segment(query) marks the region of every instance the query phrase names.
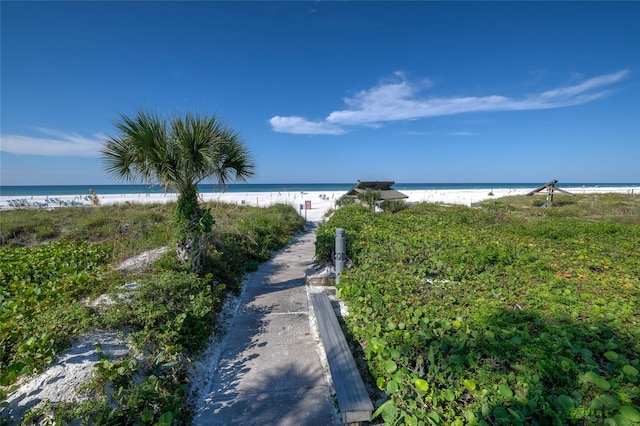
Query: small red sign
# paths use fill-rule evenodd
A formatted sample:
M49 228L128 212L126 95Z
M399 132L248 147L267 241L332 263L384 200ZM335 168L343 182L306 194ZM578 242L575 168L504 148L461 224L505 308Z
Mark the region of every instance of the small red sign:
M305 203L305 209L311 209L311 202L310 200L306 200Z

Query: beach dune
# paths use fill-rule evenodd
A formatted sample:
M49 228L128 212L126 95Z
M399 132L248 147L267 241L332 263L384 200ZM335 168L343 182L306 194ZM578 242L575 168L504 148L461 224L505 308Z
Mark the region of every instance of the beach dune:
M206 202L215 201L243 205L264 207L275 204L290 204L304 217L310 222L317 222L322 220L327 211L334 208L337 200L344 195L346 191L305 192L281 191L279 192L206 192L200 194L201 200ZM487 199L495 199L506 196L527 194L533 188L495 188L491 190L483 189L434 189L401 191L409 197L405 200L410 203L421 202L464 205L468 206ZM20 207L47 208L55 208L67 206L90 206L91 202L88 197L74 195L62 196L53 197L43 196L35 196L27 198L0 196L0 210L6 210ZM176 193L149 193L145 194L97 194L101 205L123 204L127 202L134 203L163 203L176 201L177 197ZM567 188L573 194L599 193L637 193L640 189L629 185L629 187L597 187Z

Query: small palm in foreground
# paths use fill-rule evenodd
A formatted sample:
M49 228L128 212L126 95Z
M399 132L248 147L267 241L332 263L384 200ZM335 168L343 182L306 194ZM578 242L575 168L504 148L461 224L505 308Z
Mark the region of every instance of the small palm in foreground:
M165 190L173 190L179 194L175 212L178 261L182 264L189 263L192 271L200 267L200 241L202 234L209 231L214 222L208 210L201 208L198 202L198 183L210 179L223 186L231 181L244 181L254 173L254 164L248 151L235 131L226 127L215 117L205 117L188 113L183 117L177 115L168 120L152 113L140 111L133 116L121 115L115 123L118 134L107 139L101 152L107 173L121 180L162 185Z

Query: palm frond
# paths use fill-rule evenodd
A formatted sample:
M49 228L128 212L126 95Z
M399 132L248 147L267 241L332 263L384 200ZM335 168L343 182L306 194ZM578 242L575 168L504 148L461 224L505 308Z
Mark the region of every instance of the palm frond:
M151 183L158 182L183 194L201 181L209 178L224 186L232 180L245 180L254 174L255 166L249 152L235 131L225 126L216 116L206 117L188 112L184 117L177 115L167 121L157 114L140 110L132 116L121 114L114 124L118 132L117 136L106 139L102 153L106 172L119 179L134 181L138 180Z

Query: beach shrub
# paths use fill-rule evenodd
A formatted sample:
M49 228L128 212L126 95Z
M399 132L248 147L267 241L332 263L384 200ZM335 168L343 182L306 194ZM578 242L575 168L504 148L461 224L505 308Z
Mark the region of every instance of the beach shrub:
M348 258L353 255L355 237L366 223L368 219L373 217L374 213L360 204L351 204L335 211L330 220L319 225L316 233L315 256L317 263L334 262L335 246L335 232L337 228L344 228L346 240L346 253Z
M192 357L208 343L227 290L239 291L244 273L255 268L304 227L304 221L292 206L280 205L263 208L208 202L205 206L216 219L204 257L211 265L212 275L196 275L170 255L143 271L116 271L112 269L120 260L147 249L164 245L170 238L172 205L124 205L48 212L25 210L14 216L12 211L0 212L0 220L10 217L17 227L38 217L46 217L59 233L56 239L80 238L89 223L101 223L100 229L112 228L117 232L106 232L102 245L63 241L29 247L0 249L0 405L17 379L45 367L58 352L67 347L73 337L90 328L110 328L126 333L134 347L135 357L99 361L94 373L94 381L83 391L91 397L82 403L48 403L34 410L21 420L62 424L173 424L189 423L190 410L187 399L189 391L186 370ZM105 293L117 304L94 306L91 301ZM31 232L24 235L31 241L37 240Z
M376 206L381 196L381 192L378 190L371 189L367 189L362 193L358 194L357 198L364 206L368 207L371 211L375 211Z
M39 371L45 365L51 362L56 353L68 346L70 337L83 331L88 323L88 308L77 301L102 287L96 276L97 269L109 260L109 248L105 246L77 243L60 242L53 244L22 248L0 249L0 385L8 386L14 383L19 376Z
M482 208L494 209L500 206L511 211L537 217L562 217L581 218L587 220L593 220L624 223L640 225L640 194L620 194L611 193L607 194L578 194L572 197L565 194L556 194L552 205L547 208L540 208L546 201L544 196L510 196L501 198L497 200L487 200L476 204Z
M226 284L230 290L239 291L243 274L257 269L259 264L269 259L274 251L285 245L293 235L304 228L305 222L291 205L274 205L264 208L259 208L244 206L227 206L229 212L233 211L233 220L222 215L219 204L213 204L211 208L218 219L210 234L205 237L205 253L203 261L203 271L212 274L215 281Z
M358 201L355 197L347 197L343 196L343 197L338 198L335 202L336 207L339 208L354 204Z
M202 278L184 271L163 271L144 278L136 283L135 289L128 291L129 295L125 301L106 307L101 316L100 323L104 328L113 329L124 327L128 330L136 347L155 356L160 352L169 350L177 352L186 351L193 354L208 344L208 339L212 332L214 307L220 305L224 294L224 286L212 286L210 275ZM113 297L117 300L122 298Z
M506 210L487 210L420 204L393 215L351 215L348 219L337 214L326 223L326 230L350 226L350 255L355 267L342 273L338 291L350 310L346 320L349 331L362 345L372 378L389 399L377 408L376 414L390 424L634 424L640 402L638 371L640 364L640 290L636 284L640 271L636 249L640 236L640 226L588 221L569 217L528 215Z
M35 214L29 214L29 220L25 220L21 215L21 211L7 211L0 214L0 247L18 247L31 245L40 241L54 238L59 234L59 230L54 226L53 222L47 212L42 212Z
M380 206L383 211L389 213L396 213L402 210L407 207L407 206L404 200L401 200L396 199L392 200L385 200L380 203Z

